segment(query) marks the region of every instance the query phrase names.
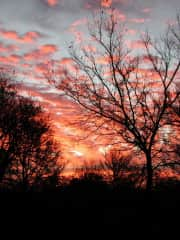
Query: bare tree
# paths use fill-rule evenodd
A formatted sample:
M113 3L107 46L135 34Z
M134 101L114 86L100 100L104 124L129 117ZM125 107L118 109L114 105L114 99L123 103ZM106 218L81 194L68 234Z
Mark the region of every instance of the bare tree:
M113 149L108 152L105 153L105 157L104 161L102 161L101 165L103 169L107 172L110 171L110 173L112 176L112 181L115 182L120 179L126 178L128 173L129 173L130 169L130 164L131 158L130 156L126 156L122 154L122 152L116 149Z
M141 165L139 163L139 165L134 162L133 161L133 156L129 154L123 152L115 148L113 148L107 152L105 152L104 158L105 159L101 161L100 165L100 169L104 171L104 176L114 184L116 185L114 186L119 186L124 188L131 187L135 188L137 187L141 187L143 182L144 182L143 169Z
M76 167L74 170L74 175L78 177L76 178L80 178L83 177L87 175L87 176L92 174L93 175L101 175L101 177L103 177L102 170L101 172L102 168L102 167L100 163L94 163L91 161L83 161L83 163L80 167Z
M63 74L51 76L52 82L68 96L81 106L83 113L82 119L93 129L100 134L111 133L114 138L119 138L119 143L138 151L143 154L144 158L141 156L139 160L146 165L146 187L147 191L151 191L153 184L153 170L157 153L161 151L163 147L160 142L164 127L169 124L167 120L171 113L170 108L176 104L180 93L174 91L174 85L178 80L178 76L180 72L180 39L179 30L180 24L178 20L177 27L169 27L165 35L158 40L154 40L147 32L141 40L143 47L139 53L135 50L127 48L125 40L126 29L121 24L114 12L114 11L109 12L101 11L97 14L89 28L91 42L89 43L88 47L80 45L80 47L74 46L69 47L71 56L74 61L74 72L65 69ZM96 51L89 50L96 49Z

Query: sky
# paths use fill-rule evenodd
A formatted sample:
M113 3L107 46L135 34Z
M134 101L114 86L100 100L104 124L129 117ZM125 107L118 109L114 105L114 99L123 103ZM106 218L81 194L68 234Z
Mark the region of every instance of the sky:
M68 64L72 61L68 53L68 47L71 42L81 43L86 38L87 32L87 22L92 18L92 13L101 7L106 8L111 6L115 8L120 17L121 21L126 23L128 27L130 37L134 37L137 33L141 33L148 28L154 35L160 34L168 23L173 23L176 15L180 9L180 4L179 0L87 0L0 0L0 66L5 67L9 66L15 69L17 82L21 83L19 89L22 95L26 96L30 96L42 103L46 111L50 113L55 129L56 138L61 142L67 159L73 159L74 163L86 160L94 160L101 156L103 151L101 146L94 146L94 141L93 137L83 142L77 141L79 135L83 134L83 130L79 127L73 127L69 125L69 120L76 117L78 107L71 101L61 96L55 88L49 85L48 81L44 78L44 73L50 63L54 61L59 64ZM133 47L138 47L136 40Z

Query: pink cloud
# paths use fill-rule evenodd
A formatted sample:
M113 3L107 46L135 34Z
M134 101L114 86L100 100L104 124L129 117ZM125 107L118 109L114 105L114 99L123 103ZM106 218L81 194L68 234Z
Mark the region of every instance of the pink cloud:
M76 42L79 43L83 41L84 37L83 31L82 33L78 28L79 27L83 26L87 24L87 19L85 18L81 18L83 19L79 19L75 21L71 24L69 29L68 31L73 34L74 37Z
M115 10L114 11L115 16L118 21L125 21L126 19L126 15L118 10L117 9Z
M140 24L145 22L147 20L143 18L133 18L129 20L131 21L130 22L136 23Z
M136 35L137 31L133 29L127 29L126 33L129 35L133 35L132 36Z
M113 16L114 16L116 21L118 22L122 22L126 21L127 18L125 14L121 11L117 9L113 9ZM106 11L110 16L112 13L112 9L111 8Z
M82 47L84 51L85 50L87 52L96 53L97 50L95 46L91 45L85 45Z
M35 51L24 54L24 59L27 61L32 61L38 58L38 54L36 50Z
M141 12L145 13L149 13L153 10L150 8L145 8L141 10L143 11Z
M69 65L74 63L75 62L71 59L73 58L62 58L59 63L63 65Z
M58 4L58 0L46 0L46 3L51 7L53 7L57 5Z
M16 45L6 45L2 43L0 43L0 50L1 54L3 52L7 53L5 52L11 52L15 51L19 49Z
M32 31L31 32L27 32L24 36L20 38L20 41L26 43L31 43L35 41L36 40L41 37L41 34L37 33L39 32Z
M47 45L42 45L37 49L36 49L31 52L24 54L24 59L27 61L37 61L38 59L42 59L42 57L45 61L45 58L50 56L56 52L57 50L58 52L58 47L56 45L52 44L45 44Z
M21 56L17 55L10 55L8 58L10 62L15 63L19 63L21 59Z
M87 9L92 9L92 5L89 3L85 3L84 8Z
M14 65L20 62L21 58L21 56L13 54L14 55L4 56L0 56L0 60L1 64Z
M56 45L50 44L45 44L47 45L43 45L39 47L39 53L43 55L47 55L55 53L58 49Z
M76 27L80 25L85 25L87 23L87 19L85 18L81 18L83 19L79 19L73 22L71 26L72 27Z
M139 40L135 40L133 41L127 41L126 43L129 48L136 49L144 49L145 47L143 41Z
M3 30L1 33L1 34L4 38L14 40L18 40L19 38L19 37L16 31L9 31Z
M1 29L0 34L3 38L10 40L12 40L22 43L32 43L37 40L41 37L41 34L37 32L34 31L26 32L23 36L19 35L16 31L12 31L2 30Z
M112 4L112 0L101 0L101 6L104 7L110 7Z
M69 30L73 35L75 39L76 43L81 43L83 41L84 37L84 36L83 32L82 32L78 30L74 27L71 27Z

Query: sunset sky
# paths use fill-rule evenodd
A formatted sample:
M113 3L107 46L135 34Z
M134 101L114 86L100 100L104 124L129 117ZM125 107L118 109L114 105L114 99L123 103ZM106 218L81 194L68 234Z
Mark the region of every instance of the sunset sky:
M0 0L0 60L1 66L11 66L16 70L17 80L22 83L20 90L24 96L30 95L42 103L45 108L50 114L56 129L56 136L62 144L65 151L66 158L73 158L73 162L86 159L94 160L102 155L102 147L98 146L93 146L93 137L82 143L78 143L77 138L79 134L83 134L81 128L75 128L69 127L68 121L76 116L76 112L77 106L69 100L59 96L59 92L51 86L45 79L43 74L48 64L53 61L57 64L70 64L71 60L67 50L70 43L73 42L81 43L86 37L87 33L87 22L91 17L92 13L100 7L106 8L112 5L116 10L122 22L127 24L130 38L135 38L137 34L141 33L148 28L154 35L160 34L168 23L172 23L175 18L176 14L180 8L180 0L101 0L9 0ZM138 48L138 41L134 41L134 47Z

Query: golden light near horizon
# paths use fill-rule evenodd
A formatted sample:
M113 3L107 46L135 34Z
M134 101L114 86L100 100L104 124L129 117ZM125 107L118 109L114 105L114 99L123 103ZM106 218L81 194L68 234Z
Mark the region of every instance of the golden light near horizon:
M76 150L72 150L68 152L72 153L77 157L82 157L84 154L81 152Z
M112 145L106 145L108 146L103 146L99 147L98 151L104 156L104 154L105 156L107 152L109 152L110 148L111 150Z

